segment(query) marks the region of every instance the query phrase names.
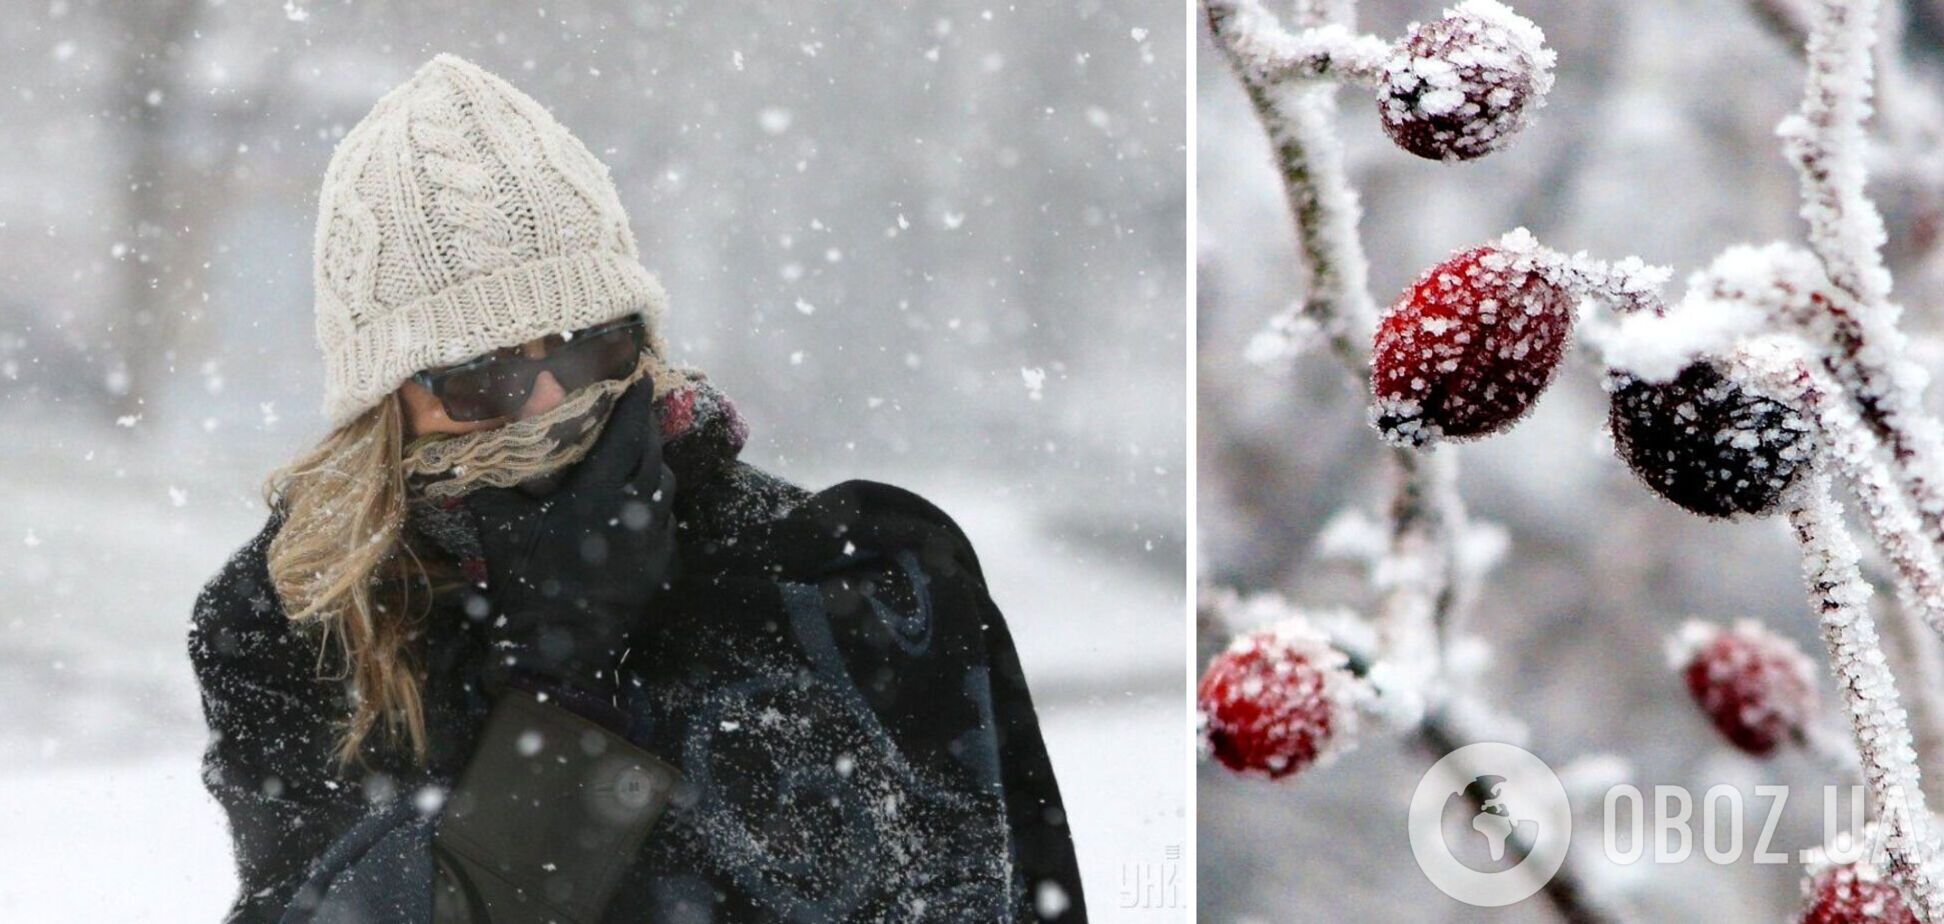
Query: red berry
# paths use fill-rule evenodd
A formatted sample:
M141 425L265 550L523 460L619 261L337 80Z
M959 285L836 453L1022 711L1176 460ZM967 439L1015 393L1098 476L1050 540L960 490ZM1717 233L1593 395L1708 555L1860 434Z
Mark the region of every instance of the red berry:
M1810 461L1813 441L1809 422L1786 405L1742 388L1711 361L1700 360L1685 367L1675 379L1664 383L1647 383L1622 373L1610 373L1606 386L1612 394L1609 421L1616 452L1651 491L1697 515L1722 518L1773 513L1790 485Z
M1866 864L1830 865L1808 877L1803 884L1806 901L1800 924L1918 924L1918 920L1893 882L1873 866Z
M1551 86L1554 53L1544 47L1542 31L1495 0L1466 0L1437 20L1416 26L1396 45L1379 81L1378 102L1383 128L1396 144L1415 155L1434 160L1453 161L1475 159L1502 147L1527 123L1529 111L1538 109Z
M1362 683L1346 669L1347 658L1301 620L1290 620L1239 637L1212 662L1198 685L1198 717L1205 751L1231 770L1278 780L1313 764L1336 744L1347 742L1356 725L1356 705Z
M1570 292L1543 276L1533 256L1488 245L1455 254L1420 277L1385 314L1378 325L1373 350L1373 424L1395 445L1422 446L1440 437L1481 437L1505 429L1521 417L1552 380L1569 336L1575 299Z
M1741 620L1728 629L1698 621L1688 623L1673 645L1674 659L1694 700L1716 729L1738 748L1755 756L1768 756L1783 742L1801 741L1817 707L1813 662L1789 641L1751 620Z

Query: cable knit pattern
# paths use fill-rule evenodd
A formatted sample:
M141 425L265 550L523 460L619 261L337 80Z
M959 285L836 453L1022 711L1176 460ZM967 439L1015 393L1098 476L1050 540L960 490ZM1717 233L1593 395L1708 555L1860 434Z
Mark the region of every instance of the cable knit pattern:
M314 244L317 336L326 360L325 414L333 427L348 423L421 369L464 361L481 353L636 313L648 318L653 348L660 352L659 322L667 299L658 281L641 266L634 237L607 168L541 105L503 80L456 56L442 53L381 99L338 145L325 172Z

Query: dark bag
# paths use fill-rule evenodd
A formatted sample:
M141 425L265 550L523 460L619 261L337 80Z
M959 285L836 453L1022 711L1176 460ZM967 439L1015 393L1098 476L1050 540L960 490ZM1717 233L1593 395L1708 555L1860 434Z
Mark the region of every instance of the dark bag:
M440 813L419 812L415 797L401 797L360 819L329 845L279 924L596 924L672 792L678 776L673 768L597 723L514 688L501 696L489 718L479 747Z

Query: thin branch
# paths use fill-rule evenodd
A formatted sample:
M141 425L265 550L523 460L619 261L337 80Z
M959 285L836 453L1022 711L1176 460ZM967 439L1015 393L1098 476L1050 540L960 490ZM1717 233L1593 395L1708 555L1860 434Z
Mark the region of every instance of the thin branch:
M1863 419L1889 448L1892 474L1914 502L1925 531L1933 543L1944 543L1944 478L1939 478L1939 460L1944 458L1944 431L1924 412L1915 367L1904 356L1904 337L1895 325L1900 309L1890 302L1891 279L1880 252L1886 236L1882 217L1865 191L1864 124L1871 112L1876 6L1868 0L1822 0L1813 11L1805 52L1807 75L1802 107L1777 128L1799 172L1810 246L1820 260L1835 294L1822 300L1828 319L1826 340L1833 353L1831 369L1857 402Z
M1329 79L1336 82L1375 87L1381 79L1383 67L1392 51L1391 44L1375 36L1352 33L1348 28L1334 23L1294 32L1287 31L1255 3L1235 4L1217 0L1210 4L1211 17L1219 7L1226 18L1222 26L1229 59L1245 82L1268 86L1289 80Z
M1447 517L1464 517L1463 506L1455 487L1456 466L1451 452L1393 451L1390 455L1395 468L1389 518L1391 526L1390 549L1373 571L1371 583L1383 593L1375 617L1382 656L1405 669L1426 676L1437 674L1442 657L1445 619L1451 599L1454 551Z
M1907 501L1879 459L1880 444L1863 426L1835 380L1794 351L1779 348L1771 351L1745 350L1737 359L1753 372L1763 390L1812 418L1823 443L1822 455L1833 460L1854 489L1869 531L1893 567L1902 608L1918 614L1938 633L1944 636L1944 563L1923 532Z
M1809 416L1819 432L1825 457L1834 459L1846 480L1851 484L1870 532L1892 567L1898 614L1891 627L1904 676L1915 680L1909 693L1915 714L1916 741L1929 766L1944 768L1944 696L1934 681L1939 669L1935 646L1938 635L1944 635L1944 564L1921 528L1907 501L1879 460L1881 446L1863 425L1831 376L1792 349L1778 347L1742 351L1737 362L1766 391Z
M1830 494L1829 474L1817 471L1798 487L1787 516L1803 551L1803 570L1813 604L1818 608L1823 635L1853 728L1866 782L1877 806L1877 818L1889 828L1890 871L1925 924L1944 922L1944 893L1937 880L1936 850L1906 715L1900 705L1894 680L1883 660L1869 601L1871 590L1860 574L1857 549Z
M1804 202L1801 213L1809 226L1809 244L1822 261L1831 283L1869 309L1887 304L1892 281L1879 252L1886 235L1880 213L1866 194L1865 123L1872 111L1873 55L1877 17L1875 0L1821 0L1814 9L1805 50L1806 83L1802 105L1776 129L1799 172Z
M1944 160L1938 156L1939 141L1944 135L1944 104L1934 86L1912 70L1900 49L1909 17L1898 3L1889 3L1882 8L1884 27L1875 55L1877 104L1875 126L1884 143L1878 159L1883 170L1901 181L1910 201L1900 204L1918 216L1934 216L1944 208ZM1785 45L1800 55L1805 52L1813 17L1811 0L1748 0L1758 20ZM1938 239L1933 235L1926 245L1934 247Z
M1203 6L1211 33L1238 76L1253 107L1269 135L1309 275L1305 298L1269 324L1269 337L1278 338L1303 327L1298 319L1306 319L1319 328L1340 358L1361 376L1368 363L1368 335L1375 325L1377 310L1368 290L1368 265L1358 232L1362 205L1348 180L1342 144L1334 132L1336 86L1269 80L1244 57L1256 34L1266 28L1280 29L1255 0L1207 0ZM1278 354L1272 348L1255 352L1260 356ZM1319 26L1327 23L1311 20L1298 25ZM1321 13L1311 8L1309 18L1320 19ZM1279 352L1286 355L1296 344Z

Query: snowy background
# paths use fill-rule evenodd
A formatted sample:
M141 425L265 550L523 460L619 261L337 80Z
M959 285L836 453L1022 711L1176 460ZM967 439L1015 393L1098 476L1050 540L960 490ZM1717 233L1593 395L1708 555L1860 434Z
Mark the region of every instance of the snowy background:
M1339 92L1351 175L1362 195L1373 292L1381 307L1445 255L1524 224L1552 247L1612 259L1632 254L1676 268L1671 294L1727 244L1802 240L1795 176L1772 132L1802 93L1799 59L1741 3L1682 0L1515 0L1511 5L1543 27L1559 57L1556 87L1536 123L1500 154L1453 167L1406 155L1384 139L1367 91ZM1832 777L1799 755L1760 764L1719 746L1663 659L1662 642L1687 617L1760 619L1821 656L1793 545L1780 523L1706 523L1646 493L1615 458L1601 428L1607 411L1597 372L1582 356L1569 356L1556 384L1512 433L1458 449L1464 495L1475 517L1503 524L1511 541L1507 563L1489 578L1473 624L1493 653L1476 684L1480 696L1528 723L1535 751L1570 776L1689 787L1697 798L1713 784L1819 786ZM1198 348L1199 572L1208 583L1282 592L1303 604L1359 603L1357 570L1315 556L1317 535L1346 506L1373 509L1383 492L1380 440L1364 422L1367 388L1321 350L1279 375L1242 360L1250 336L1302 291L1289 218L1263 133L1238 86L1204 33L1198 63ZM1557 921L1538 898L1500 911L1469 908L1441 895L1418 870L1406 841L1405 806L1432 756L1394 741L1372 740L1339 762L1280 785L1240 780L1210 764L1197 774L1200 920L1215 922L1436 921ZM1783 921L1795 914L1799 871L1794 865L1712 865L1699 855L1682 866L1605 866L1593 820L1582 815L1573 862L1589 862L1598 887L1646 921ZM1910 332L1939 330L1938 214L1911 185L1875 184L1894 237L1888 253ZM1892 2L1910 18L1902 55L1936 93L1944 4ZM1359 5L1362 28L1388 38L1441 11L1435 0L1367 0ZM1820 792L1804 787L1785 811L1773 845L1791 852L1820 842ZM1759 834L1769 800L1748 797L1747 844ZM1944 356L1931 340L1918 353L1935 375L1944 374Z
M968 529L1019 644L1073 821L1090 904L1101 919L1182 920L1185 895L1184 533L1184 15L1177 2L1008 4L414 3L4 0L0 11L0 561L0 921L215 921L234 888L226 832L197 775L204 733L183 637L195 591L262 522L257 486L270 469L322 435L309 299L313 196L334 141L382 94L437 51L455 51L505 76L546 104L613 168L647 262L671 291L670 340L738 400L755 431L748 458L813 487L853 475L895 482L933 497Z

